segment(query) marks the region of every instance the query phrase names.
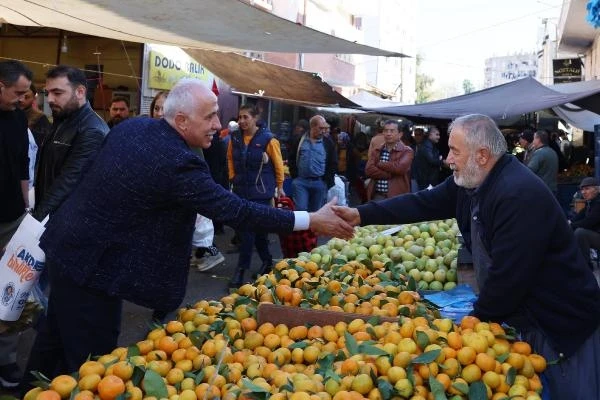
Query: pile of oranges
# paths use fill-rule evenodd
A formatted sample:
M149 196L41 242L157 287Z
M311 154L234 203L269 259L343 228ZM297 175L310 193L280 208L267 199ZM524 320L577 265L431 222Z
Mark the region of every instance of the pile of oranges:
M511 340L501 325L479 321L476 317L465 317L458 326L449 319L434 319L429 316L399 317L397 322L380 322L360 319L323 326L298 326L274 325L268 322L259 325L253 314L252 299L237 293L216 301L199 301L194 307L180 310L178 319L150 331L145 339L128 348L117 348L112 353L84 363L76 374L56 376L46 387L35 388L26 395L25 400L55 400L71 398L75 400L154 399L158 400L251 399L325 400L332 399L402 399L425 400L441 395L454 400L470 398L540 400L541 383L538 374L545 369L546 360L532 352L528 343Z
M333 265L326 268L318 265L314 262L297 259L285 259L275 264L273 271L258 278L254 285L247 284L238 289L239 294L251 297L258 301L300 307L379 316L383 317L439 315L428 303L420 303L421 296L416 291L415 283L405 277L396 266L377 261L367 264L352 260L342 265Z

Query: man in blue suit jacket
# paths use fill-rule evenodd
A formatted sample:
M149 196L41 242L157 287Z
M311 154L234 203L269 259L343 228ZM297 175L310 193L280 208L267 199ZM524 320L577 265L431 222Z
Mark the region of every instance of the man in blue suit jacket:
M51 217L40 244L46 254L51 286L47 319L40 327L27 369L40 371L48 376L76 371L89 354L104 354L116 347L120 324L122 298L153 309L170 310L178 307L185 294L193 229L197 213L237 228L252 226L256 231L287 232L309 228L320 234L350 238L354 232L351 226L333 214L330 203L315 213L291 212L257 204L241 199L213 181L206 163L190 147L209 148L213 136L221 127L217 114L217 97L197 79L182 79L171 91L164 105L164 119L136 118L121 123L110 132L97 156L72 194Z

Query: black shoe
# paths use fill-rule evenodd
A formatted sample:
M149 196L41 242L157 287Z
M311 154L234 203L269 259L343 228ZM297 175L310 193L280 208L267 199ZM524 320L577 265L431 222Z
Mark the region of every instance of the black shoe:
M244 280L245 270L240 268L239 268L235 271L233 276L229 282L228 287L232 289L237 288L238 288L244 284Z
M253 274L252 277L253 279L257 279L258 277L262 275L267 274L272 271L273 265L272 261L270 262L263 262L259 271Z
M15 362L10 364L0 366L0 386L9 389L16 388L19 384L22 378L22 374L19 367Z

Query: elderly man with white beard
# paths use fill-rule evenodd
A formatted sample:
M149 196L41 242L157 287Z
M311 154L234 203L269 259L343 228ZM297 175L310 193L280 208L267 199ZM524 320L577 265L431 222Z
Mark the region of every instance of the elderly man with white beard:
M398 196L378 202L371 202L356 208L334 207L334 211L352 225L405 223L452 218L456 218L467 247L472 253L480 293L472 314L484 321L505 322L517 328L523 340L531 344L535 352L556 363L546 369L547 385L552 399L600 399L600 289L578 248L572 231L555 197L541 180L514 157L506 152L506 142L493 120L483 115L474 114L457 118L450 127L448 163L454 174L432 189Z

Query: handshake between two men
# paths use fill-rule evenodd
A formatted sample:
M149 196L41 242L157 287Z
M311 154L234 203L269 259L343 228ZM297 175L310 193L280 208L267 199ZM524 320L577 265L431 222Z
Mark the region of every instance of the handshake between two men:
M354 226L360 225L360 216L357 209L343 206L336 206L337 202L337 197L334 198L317 211L310 214L310 223L309 228L318 235L335 237L345 239L351 239L354 235Z

